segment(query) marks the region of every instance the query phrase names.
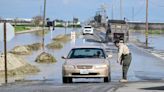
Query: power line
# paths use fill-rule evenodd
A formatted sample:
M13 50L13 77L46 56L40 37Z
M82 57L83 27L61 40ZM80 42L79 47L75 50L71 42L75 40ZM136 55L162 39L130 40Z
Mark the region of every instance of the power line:
M113 3L112 5L112 9L111 16L113 20L114 18L114 12Z
M112 8L113 13L112 11L113 14L110 15L113 15L113 19L117 17L115 15L116 11L119 12L119 10L115 10L120 8L116 7L116 5L117 7L120 2L120 0L112 0L112 4L113 10ZM117 16L118 18L120 17L118 16ZM118 14L119 14L119 13L118 12ZM121 14L121 13L120 12L120 14Z
M122 10L123 12L122 5L122 0L120 0L120 18L122 21Z
M157 4L157 3L150 0L149 3L154 6L164 8L164 5Z
M136 11L138 12L134 12L134 17L139 16L137 15L141 13L142 12L143 12L144 9L143 8L145 7L145 3L144 1L141 5L141 7Z
M132 21L134 21L134 7L132 7Z

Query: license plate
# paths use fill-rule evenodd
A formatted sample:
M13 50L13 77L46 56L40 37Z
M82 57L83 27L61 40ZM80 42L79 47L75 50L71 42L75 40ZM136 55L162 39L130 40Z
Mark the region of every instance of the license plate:
M89 74L89 71L87 70L82 69L84 70L80 70L80 74Z

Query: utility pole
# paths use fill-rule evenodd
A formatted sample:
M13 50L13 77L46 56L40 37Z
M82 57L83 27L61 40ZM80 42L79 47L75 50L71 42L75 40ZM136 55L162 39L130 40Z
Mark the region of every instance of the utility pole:
M148 21L148 11L149 7L148 2L150 1L146 0L146 30L145 34L146 38L146 47L148 47L148 26L149 28Z
M74 29L74 16L73 19L72 23L73 21L73 31Z
M5 82L7 85L8 81L7 68L7 37L6 30L7 32L6 25L6 20L4 23L4 63L5 67L4 65L5 73Z
M65 31L65 35L66 35L67 25L67 21L64 22Z
M45 24L46 12L46 0L44 0L44 6L43 19L43 26L42 39L42 48L43 52L45 49L44 44L45 46L45 40L44 36L45 32Z
M122 21L122 0L120 0L120 18Z

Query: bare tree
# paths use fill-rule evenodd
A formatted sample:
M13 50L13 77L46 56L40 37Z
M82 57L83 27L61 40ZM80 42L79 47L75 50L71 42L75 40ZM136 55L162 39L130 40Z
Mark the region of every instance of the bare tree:
M37 16L33 17L33 22L35 26L37 26L42 25L43 17L41 16Z

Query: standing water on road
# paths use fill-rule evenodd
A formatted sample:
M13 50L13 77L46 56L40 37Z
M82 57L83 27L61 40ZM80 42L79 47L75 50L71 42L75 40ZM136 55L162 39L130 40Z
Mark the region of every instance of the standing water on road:
M48 64L44 64L36 63L35 60L38 55L42 52L42 50L36 51L35 51L31 54L33 55L25 56L25 58L30 64L34 65L40 69L40 72L37 74L33 75L17 76L20 77L20 80L51 80L55 82L56 83L61 83L62 81L62 65L64 62L65 61L61 59L61 56L66 55L71 48L72 46L79 45L77 46L86 45L91 45L100 46L104 45L102 43L98 43L95 41L93 40L101 40L96 37L89 35L85 36L81 35L76 39L75 43L71 42L64 43L64 47L62 49L58 50L54 50L46 48L46 52L47 52L53 55L57 60L57 62L56 63ZM164 73L163 75L164 69L163 68L164 64L163 61L138 49L133 46L130 45L130 48L132 52L133 59L129 72L128 76L130 81L144 80L147 79L163 79ZM17 34L15 38L11 41L8 44L8 51L15 47L16 46L20 45L24 45L41 42L42 41L42 37L38 36L33 33L26 33L24 34ZM120 79L121 79L122 74L121 73L121 67L120 65L116 63L116 55L115 51L113 54L113 58L111 61L111 65L112 81L117 81ZM48 44L52 42L52 38L65 33L65 30L61 28L57 28L57 29L45 35L45 44ZM152 47L153 45L155 49L159 50L163 50L161 43L155 43L156 41L164 39L164 37L160 35L159 37L157 36L153 36L149 37L150 44ZM140 40L142 42L144 42L144 35L135 33L134 36ZM0 52L3 52L3 43L0 43ZM67 29L66 31L68 35L69 34L71 33L72 29ZM15 80L16 79L15 76L11 78L11 80ZM80 29L78 29L76 30L73 31L80 32ZM108 48L113 48L113 46L111 47L109 46ZM148 67L152 67L152 69L150 68ZM143 55L140 54L142 53ZM146 77L145 75L146 73Z
M156 50L160 50L164 51L163 44L164 46L164 34L155 35L151 34L153 35L149 34L148 41L149 45L148 43L149 47L152 47ZM145 34L139 33L133 33L132 36L136 38L141 42L145 43Z
M25 58L28 62L29 63L33 65L35 65L39 68L41 72L39 72L39 74L29 76L23 76L22 80L25 77L25 79L34 79L38 80L49 79L54 79L55 77L56 76L60 78L61 77L61 73L59 72L61 68L62 67L58 67L63 63L61 59L60 58L63 54L67 53L68 48L72 48L69 46L73 46L69 43L65 43L64 46L64 48L60 50L56 50L48 49L46 47L46 52L50 53L51 54L56 58L58 62L53 64L39 64L35 62L36 57L42 52L42 50L36 51L35 51L31 54L33 55L25 56ZM42 41L42 37L37 35L34 33L26 33L24 34L17 34L14 39L12 39L9 43L8 41L7 48L8 46L8 51L12 50L15 46L29 45L30 44L37 43L41 43ZM57 28L57 29L45 35L45 45L46 45L51 42L52 42L52 38L56 37L58 35L65 34L65 29L59 28ZM67 29L66 32L68 34L72 33L70 32L72 31L79 32L80 29L74 29L76 30L71 29ZM0 53L3 53L3 42L0 42ZM13 80L17 78L12 77L11 80L13 79Z

